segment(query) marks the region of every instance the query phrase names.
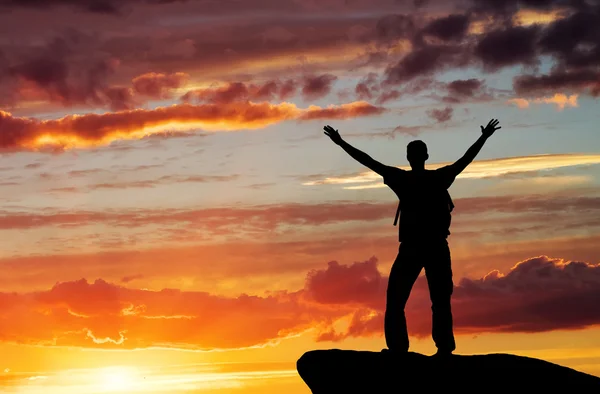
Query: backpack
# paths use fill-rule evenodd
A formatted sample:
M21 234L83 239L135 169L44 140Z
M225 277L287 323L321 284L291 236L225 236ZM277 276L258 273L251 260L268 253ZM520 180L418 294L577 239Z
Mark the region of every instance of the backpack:
M455 206L454 205L451 197L447 189L445 192L448 205L448 213L450 214L453 210ZM399 199L399 201L393 225L397 226L398 221L401 209L401 202Z

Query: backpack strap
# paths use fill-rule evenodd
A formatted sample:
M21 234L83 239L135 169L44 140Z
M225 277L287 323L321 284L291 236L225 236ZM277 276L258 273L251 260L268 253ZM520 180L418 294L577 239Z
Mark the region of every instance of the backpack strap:
M447 190L447 195L449 210L449 212L452 212L455 206L450 195L448 191Z

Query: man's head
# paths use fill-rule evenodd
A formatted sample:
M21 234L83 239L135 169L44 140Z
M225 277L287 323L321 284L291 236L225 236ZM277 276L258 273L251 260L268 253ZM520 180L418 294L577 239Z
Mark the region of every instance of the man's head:
M423 167L425 162L429 157L427 149L427 145L421 140L416 140L409 143L407 147L407 158L409 162L413 168L417 167L418 168Z

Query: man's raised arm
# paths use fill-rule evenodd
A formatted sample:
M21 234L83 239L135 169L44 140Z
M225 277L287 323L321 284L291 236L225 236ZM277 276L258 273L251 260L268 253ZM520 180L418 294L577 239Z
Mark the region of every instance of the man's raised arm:
M343 140L340 135L339 132L328 125L324 127L325 134L330 137L332 141L341 147L354 159L378 174L384 176L391 167L383 164L377 161L367 154L352 146Z
M467 151L460 159L450 166L452 169L453 175L456 176L462 172L475 158L489 137L497 130L502 127L496 127L500 122L496 119L492 119L485 128L481 126L482 135L479 138Z

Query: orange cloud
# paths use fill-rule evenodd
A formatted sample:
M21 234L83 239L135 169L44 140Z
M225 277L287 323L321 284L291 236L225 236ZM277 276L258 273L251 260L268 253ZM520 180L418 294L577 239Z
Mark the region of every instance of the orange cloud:
M295 292L281 291L262 296L240 295L236 297L215 296L208 293L164 289L157 291L125 288L99 279L91 283L84 279L56 284L49 290L22 294L0 292L0 339L4 341L43 345L94 347L126 349L160 346L201 349L250 347L274 341L315 328L320 339L337 340L352 336L381 335L388 279L378 271L377 259L373 258L347 266L331 261L327 268L309 271L303 288ZM456 333L490 332L536 332L560 329L575 329L600 324L600 311L595 306L600 293L600 266L581 262L572 262L540 256L517 263L506 275L494 270L478 280L464 278L454 285L453 312ZM407 315L412 335L425 336L430 333L429 298L426 281L422 278L417 281L407 307ZM345 319L349 322L346 328L336 331L334 325ZM565 315L564 310L573 311Z
M383 113L387 110L381 107L377 107L363 101L355 102L338 106L333 105L326 108L322 108L317 106L309 106L308 110L303 113L299 118L301 120L328 119L345 119L355 117L378 115Z
M15 150L25 149L56 148L63 149L104 145L116 140L135 139L149 135L173 131L200 129L215 131L225 131L245 129L259 129L291 119L301 120L324 119L329 118L342 119L360 116L378 115L384 111L365 102L359 102L324 108L313 106L303 110L291 103L272 104L268 103L235 102L220 105L210 104L195 105L182 104L148 110L131 110L112 113L77 115L71 115L60 119L39 121L35 119L14 117L8 112L0 111L0 126L3 131L3 136L0 140L0 147Z
M152 291L128 289L100 280L90 283L83 279L75 282L57 283L52 289L42 292L19 295L1 293L0 336L4 341L34 344L54 344L60 346L72 346L127 349L160 346L201 349L246 347L265 343L310 327L313 321L324 319L328 311L320 311L318 306L302 305L299 292L291 293L283 292L272 296L260 297L241 295L235 298L220 297L200 292L184 292L174 289Z
M517 98L508 100L508 102L516 105L522 109L529 108L530 103L543 104L552 104L556 105L557 110L561 111L568 107L578 107L578 95L574 94L569 96L562 94L557 93L554 96L534 99L530 100L522 98Z
M547 25L564 18L568 15L568 9L564 8L558 8L546 10L542 10L526 8L522 8L515 12L512 18L514 24L519 26L542 25Z

